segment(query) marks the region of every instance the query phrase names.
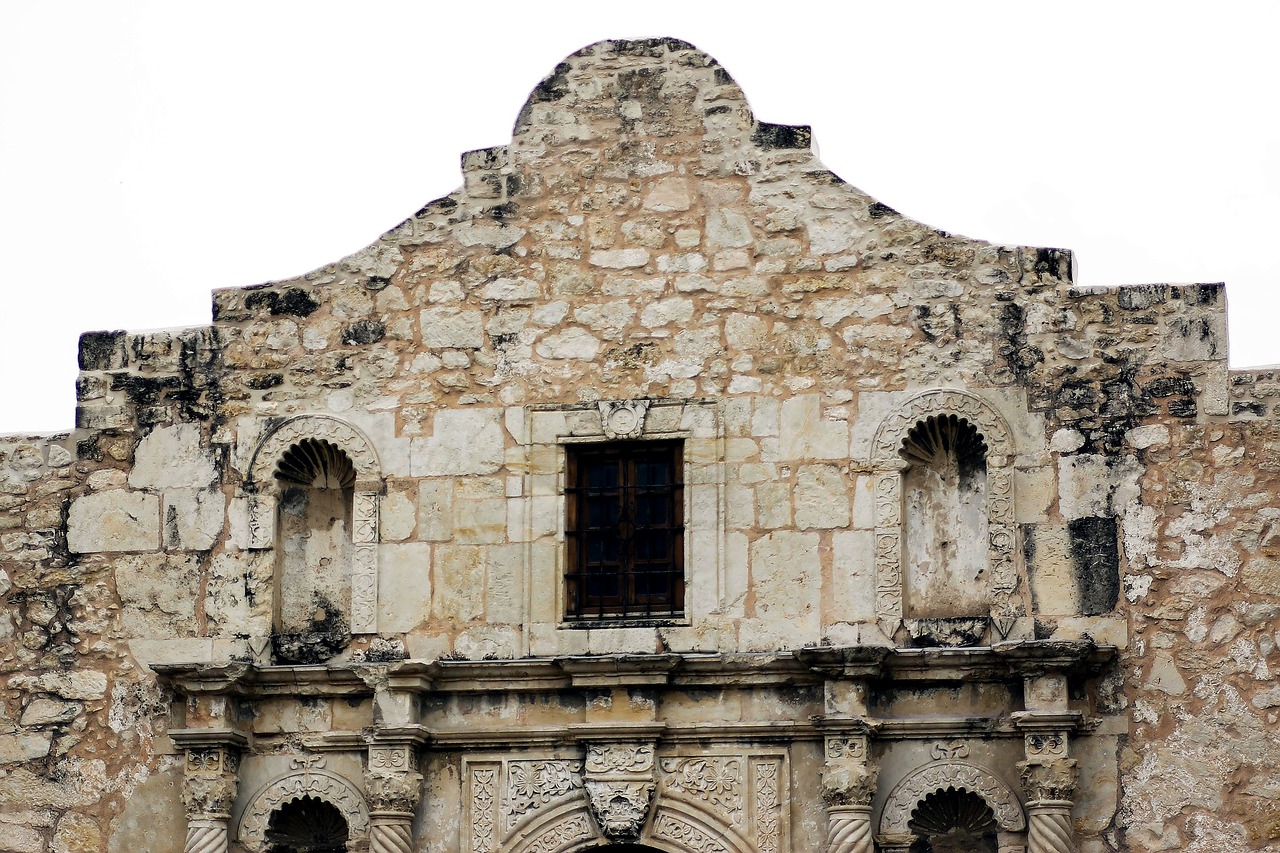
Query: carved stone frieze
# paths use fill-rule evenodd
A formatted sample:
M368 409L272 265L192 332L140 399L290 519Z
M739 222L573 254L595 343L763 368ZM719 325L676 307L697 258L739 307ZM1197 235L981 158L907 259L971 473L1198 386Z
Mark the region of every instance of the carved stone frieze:
M546 805L574 790L584 788L580 773L582 762L565 760L522 760L507 762L505 801L502 810L508 826L527 812Z
M729 822L740 825L743 820L743 759L733 756L710 756L702 757L663 758L661 762L665 790L683 793L706 802L723 814Z
M729 848L718 839L712 836L680 817L669 812L663 812L656 818L653 835L665 839L692 853L730 853Z
M654 748L652 744L642 744L590 743L587 748L585 769L588 774L619 773L651 773L654 766Z
M639 437L643 432L645 417L650 404L650 400L639 400L603 401L598 403L601 419L602 432L610 439L627 439Z

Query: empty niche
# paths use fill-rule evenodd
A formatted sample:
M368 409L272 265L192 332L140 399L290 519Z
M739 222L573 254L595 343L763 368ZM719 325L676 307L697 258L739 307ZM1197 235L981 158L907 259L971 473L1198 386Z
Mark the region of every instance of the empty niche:
M904 439L900 453L908 464L903 476L903 551L904 615L911 617L975 617L988 615L991 605L988 571L987 444L974 425L954 415L936 415L917 423Z
M981 796L968 791L949 788L928 794L912 812L909 827L918 836L911 848L911 853L998 853L997 823L993 812Z
M337 655L350 641L352 538L352 517L356 472L350 459L341 449L324 440L305 438L296 443L281 458L274 473L279 485L277 536L277 560L273 644L276 660L285 663L318 663Z
M345 853L349 836L348 825L340 810L326 801L308 796L304 796L283 805L271 815L266 835L267 853Z

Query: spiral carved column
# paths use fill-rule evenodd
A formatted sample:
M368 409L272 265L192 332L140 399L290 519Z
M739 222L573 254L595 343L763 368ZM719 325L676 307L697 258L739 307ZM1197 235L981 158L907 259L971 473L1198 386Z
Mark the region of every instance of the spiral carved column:
M1028 853L1075 853L1071 812L1078 775L1077 761L1068 757L1068 738L1066 732L1037 732L1026 735L1026 761L1020 763L1021 779L1027 799L1028 827Z
M878 768L867 762L868 748L866 735L828 737L826 741L826 759L822 772L822 794L827 807L828 824L825 851L829 853L873 853L870 801L874 795Z
M204 746L187 750L182 793L187 821L187 831L183 853L227 853L229 840L229 821L237 790L238 755L234 749L226 746Z
M372 746L369 753L369 768L365 777L366 794L370 807L370 853L413 853L412 821L421 796L423 777L414 769L416 764L413 745L409 744L397 744L385 746Z

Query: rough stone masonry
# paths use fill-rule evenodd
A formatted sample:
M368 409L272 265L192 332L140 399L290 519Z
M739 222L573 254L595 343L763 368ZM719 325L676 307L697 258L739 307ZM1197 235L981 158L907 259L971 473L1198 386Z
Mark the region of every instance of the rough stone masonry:
M666 853L1280 851L1280 428L1280 373L1229 370L1222 285L1076 288L1068 251L984 244L914 222L842 181L815 158L808 129L759 122L728 72L688 43L660 40L599 42L568 57L531 92L508 144L462 155L463 187L427 205L361 252L295 279L215 292L211 326L160 333L89 332L80 339L76 428L67 434L0 438L0 852L414 851L437 853L566 853L628 842Z

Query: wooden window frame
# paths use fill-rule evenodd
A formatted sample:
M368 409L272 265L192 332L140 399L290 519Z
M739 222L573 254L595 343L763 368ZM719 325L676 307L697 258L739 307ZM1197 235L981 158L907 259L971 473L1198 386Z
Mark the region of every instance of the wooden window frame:
M568 621L617 620L655 620L683 618L685 609L683 440L625 441L574 444L566 447L566 525L565 616ZM666 496L666 524L641 524L636 521L638 499L646 494ZM586 463L612 462L618 466L617 486L593 489L586 481ZM666 484L638 484L637 464L659 460L667 464ZM637 545L646 533L664 538L666 558L645 560L637 555ZM607 506L616 499L617 526L588 526L588 509L590 505ZM614 538L617 560L590 562L588 553L592 542L604 537ZM614 593L591 593L591 579L616 578ZM656 580L659 592L649 592Z

